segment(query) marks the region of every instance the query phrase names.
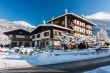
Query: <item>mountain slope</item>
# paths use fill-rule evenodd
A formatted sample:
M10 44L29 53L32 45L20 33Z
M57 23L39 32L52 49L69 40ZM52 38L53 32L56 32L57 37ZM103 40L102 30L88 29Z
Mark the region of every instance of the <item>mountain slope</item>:
M95 26L94 30L93 28L93 33L96 34L97 32L98 31L102 28L106 29L109 36L110 36L110 12L99 12L89 15L85 15L87 16L83 15L84 19L85 18L96 24L98 26Z
M95 34L96 35L98 31L102 28L107 30L108 35L110 38L110 20L108 19L87 19L89 20L97 25L98 26L94 26L93 30L93 34Z
M11 30L22 29L26 30L30 32L34 30L36 27L24 21L14 21L12 22L4 19L0 19L0 32L6 32Z

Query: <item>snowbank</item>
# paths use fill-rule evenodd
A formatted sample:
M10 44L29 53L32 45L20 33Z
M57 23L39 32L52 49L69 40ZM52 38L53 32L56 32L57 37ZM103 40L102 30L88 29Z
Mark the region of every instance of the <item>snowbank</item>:
M110 52L105 52L107 53L103 52L98 54L94 53L94 51L91 51L84 50L80 51L57 51L49 52L45 52L38 54L31 56L33 55L7 55L9 54L0 55L0 69L15 68L29 67L36 66L46 65L53 64L68 62L75 61L90 59L101 57L107 56L110 55Z

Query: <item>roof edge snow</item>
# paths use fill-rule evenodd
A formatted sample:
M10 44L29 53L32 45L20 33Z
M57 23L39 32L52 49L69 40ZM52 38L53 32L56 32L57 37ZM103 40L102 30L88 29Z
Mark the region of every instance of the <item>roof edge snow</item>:
M66 13L62 15L51 19L50 21L49 19L46 23L50 22L51 21L59 18L69 14L77 17L81 19L86 21L87 22L93 24L91 25L96 25L96 24L88 20L87 19L80 16L73 13Z

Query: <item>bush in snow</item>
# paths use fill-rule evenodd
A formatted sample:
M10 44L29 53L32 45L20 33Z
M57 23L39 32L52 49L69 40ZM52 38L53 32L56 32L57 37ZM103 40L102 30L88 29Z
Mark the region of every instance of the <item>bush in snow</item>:
M18 53L24 55L32 55L34 53L33 49L30 48L26 48L22 47L20 48Z

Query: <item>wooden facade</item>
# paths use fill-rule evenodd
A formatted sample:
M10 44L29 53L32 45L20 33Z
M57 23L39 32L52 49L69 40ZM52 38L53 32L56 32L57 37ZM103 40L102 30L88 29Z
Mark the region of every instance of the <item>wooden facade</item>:
M31 33L22 29L16 29L18 30L7 31L9 32L4 32L4 34L6 34L11 40L12 41L11 46L14 47L22 47L20 46L28 47L32 46L32 40L30 36L31 36Z
M82 35L83 34L86 37L86 36L89 36L92 35L92 29L94 25L95 24L91 23L91 22L81 17L79 17L72 14L71 13L64 15L58 18L52 19L51 21L47 22L51 24L58 25L58 26L62 26L62 27L68 28L74 30L74 36L77 36L77 35L75 35L75 34L79 34ZM65 23L66 20L68 21ZM67 26L64 25L67 24ZM66 18L66 19L65 18ZM79 35L78 36L79 36Z
M48 45L60 45L59 38L58 40L58 35L61 35L61 33L65 33L67 32L71 35L79 37L88 37L92 35L92 29L94 25L93 23L83 18L73 14L69 13L62 15L58 17L54 18L51 20L46 23L48 24L43 24L35 29L31 34L32 38L33 36L32 41L36 42L36 46L43 46L41 47ZM49 32L49 36L47 37L45 37L43 36L45 32L49 31L47 32ZM41 35L41 38L39 38L35 37L39 34Z
M55 32L56 30L59 31L63 32L61 31L70 33L70 30L65 29L56 27L54 26L47 26L43 25L45 26L40 26L34 30L31 34L32 38L33 36L32 41L35 41L36 45L35 43L35 46L43 47L47 45L54 45L54 41L59 41L58 38L54 37L58 35L55 35ZM48 32L50 34L47 36L43 36L46 35L44 34ZM37 37L37 35L40 35L40 37ZM57 31L57 33L58 33L58 32ZM59 44L60 46L60 43Z

